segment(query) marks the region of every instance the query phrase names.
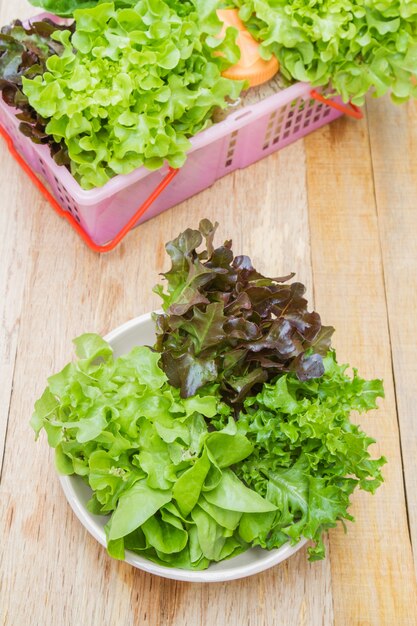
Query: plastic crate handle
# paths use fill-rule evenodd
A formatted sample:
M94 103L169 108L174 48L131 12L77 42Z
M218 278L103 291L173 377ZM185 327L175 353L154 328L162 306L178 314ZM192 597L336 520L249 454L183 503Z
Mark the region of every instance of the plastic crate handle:
M357 106L350 102L348 105L337 102L331 99L327 98L320 93L313 89L310 92L311 97L316 100L328 106L340 111L346 115L358 120L363 118L363 112Z
M0 133L5 140L12 155L47 200L52 206L56 213L68 221L71 226L81 237L90 249L96 252L102 253L111 251L118 245L141 217L143 216L153 203L181 170L170 167L166 175L159 184L114 238L108 243L104 245L98 245L92 239L83 229L71 214L63 209L40 179L32 170L16 149L11 138L4 128L0 124Z

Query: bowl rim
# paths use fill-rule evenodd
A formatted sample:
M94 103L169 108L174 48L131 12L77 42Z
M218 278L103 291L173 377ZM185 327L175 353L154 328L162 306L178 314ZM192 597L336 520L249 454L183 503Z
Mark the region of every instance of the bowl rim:
M307 539L303 538L297 544L293 545L288 542L279 548L268 551L261 548L249 548L248 552L255 549L263 550L265 554L261 559L256 559L253 563L232 566L234 558L220 562L231 566L224 570L210 570L210 566L205 570L189 570L166 566L155 563L131 551L126 550L124 561L137 568L160 577L182 581L203 583L208 582L223 582L247 577L261 572L287 559L305 545ZM72 510L85 529L105 548L107 544L104 529L95 518L81 503L74 487L74 481L80 481L81 477L74 475L67 476L58 475L63 491ZM152 313L145 313L126 322L106 334L104 338L110 345L123 334L134 328L152 320Z

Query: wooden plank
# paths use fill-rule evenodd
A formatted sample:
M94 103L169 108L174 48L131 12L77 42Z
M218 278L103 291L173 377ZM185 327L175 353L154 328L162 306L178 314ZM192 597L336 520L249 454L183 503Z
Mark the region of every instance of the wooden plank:
M417 102L412 102L400 107L394 107L388 99L377 101L370 100L367 106L369 113L370 142L384 273L397 403L409 521L413 547L415 568L417 574L417 478L415 468L417 453L417 443L415 419L417 402L417 362L416 355L417 319L415 313L417 309L417 132Z
M0 26L2 26L10 23L16 19L24 20L41 13L41 9L33 7L25 0L14 0L13 2L9 2L6 0L0 0Z
M340 528L331 533L331 559L335 620L336 626L366 625L416 624L412 609L415 604L416 590L414 582L412 554L408 530L403 488L401 459L395 401L383 276L366 121L359 122L343 119L310 136L306 142L312 256L316 304L326 323L333 323L337 330L335 341L340 361L356 365L363 376L384 378L386 397L378 412L357 418L365 431L376 438L378 443L372 447L375 455L383 453L390 460L384 470L385 482L373 498L362 492L355 495L352 511L357 520L355 525L350 524L347 537Z
M64 222L56 217L22 176L0 143L2 262L0 269L1 334L6 340L0 349L0 402L10 413L0 494L0 532L4 540L0 554L0 623L9 626L17 624L112 624L162 626L205 626L210 623L237 626L319 626L383 626L416 624L412 556L407 524L391 358L393 359L411 531L416 532L414 460L416 449L412 426L416 373L413 357L415 330L415 290L416 105L395 109L385 101L369 104L372 156L370 160L367 124L342 120L306 139L307 165L302 142L246 170L227 177L210 190L140 227L114 253L100 257L88 251ZM340 359L357 365L363 375L385 377L386 399L377 413L359 419L365 430L379 440L374 452L387 454L386 483L373 498L366 494L355 494L353 511L357 519L346 537L339 529L331 533L329 557L324 563L307 564L305 549L283 564L250 579L219 585L193 585L156 578L110 559L73 516L62 494L45 439L35 445L27 421L48 376L69 360L71 339L83 331L105 332L128 319L159 305L151 290L166 262L163 243L204 216L220 221L219 238L234 236L236 253L249 253L262 271L283 274L295 269L298 279L306 283L311 298L314 275L316 303L326 322L337 326L336 344ZM1 23L40 12L23 1L0 2Z
M30 247L33 210L39 209L39 198L34 202L34 192L27 183L26 177L10 156L0 136L0 169L3 181L11 181L11 184L3 185L0 201L0 230L2 237L0 257L0 413L3 417L0 421L0 478L2 469L4 447L8 421L10 400L12 389L24 285L28 262L28 251Z
M258 576L224 585L193 585L159 579L112 560L83 529L70 510L61 491L45 439L35 444L27 423L34 401L42 391L47 376L64 365L71 355L71 339L84 331L105 332L134 316L154 308L159 303L151 290L166 262L163 243L203 217L220 221L219 240L234 236L236 252L252 254L260 269L280 274L296 269L299 279L312 286L303 144L299 143L247 170L223 179L211 189L141 226L113 253L100 257L87 250L63 221L48 211L36 212L31 244L36 253L30 257L14 382L15 390L11 406L11 423L7 440L3 479L0 489L0 532L4 538L2 605L7 616L5 624L111 624L163 626L193 626L211 624L275 626L278 616L283 616L286 626L333 625L333 617L330 560L308 565L305 548L289 561Z
M2 175L2 182L9 181L7 185L3 183L0 201L0 230L2 237L0 257L0 413L3 417L0 421L0 477L1 477L5 440L9 415L10 398L11 398L23 292L27 263L27 251L30 246L30 239L32 216L33 191L27 183L26 178L10 157L4 140L0 136L0 171ZM34 9L25 2L5 3L0 0L0 24L7 24L18 15L25 17L33 13Z

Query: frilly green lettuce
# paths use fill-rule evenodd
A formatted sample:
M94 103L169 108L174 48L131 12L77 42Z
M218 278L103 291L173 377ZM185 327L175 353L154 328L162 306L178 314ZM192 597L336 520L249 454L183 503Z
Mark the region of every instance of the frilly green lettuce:
M30 0L30 3L34 6L39 7L53 14L64 17L69 17L73 16L74 12L79 9L90 8L96 6L100 0ZM135 0L117 0L117 5L130 5L135 3Z
M346 375L347 366L337 364L335 353L331 351L324 360L325 372L321 378L302 382L292 374L285 374L271 384L265 384L260 393L248 399L237 423L238 429L254 445L254 452L234 468L237 476L276 506L278 511L267 519L257 514L242 516L240 534L242 539L269 549L280 546L289 539L296 543L302 536L313 540L314 545L309 548L310 560L322 559L325 553L323 539L324 533L341 521L354 519L348 511L351 495L356 487L374 493L382 481L381 468L386 462L384 457L372 459L367 448L375 441L366 435L360 427L350 421L350 412L354 410L362 413L376 408L376 400L384 394L381 380L364 381L353 369L353 376ZM216 425L221 428L222 420Z
M146 347L136 347L127 355L114 360L110 346L96 334L86 334L75 340L78 361L68 364L62 371L48 379L48 387L36 404L31 423L38 437L42 429L46 432L49 445L55 449L56 467L61 474L81 476L94 492L88 507L92 512L111 516L106 526L109 553L116 558L124 558L126 547L160 563L193 569L203 569L211 563L237 554L250 547L237 531L243 513L276 511L276 506L241 482L230 468L252 454L254 448L245 435L238 433L234 420L230 419L230 409L220 401L215 385L206 389L204 394L183 400L178 390L168 385L166 376L159 366L160 354ZM217 432L209 432L209 420L225 418L227 423Z
M384 394L381 381L363 381L354 370L353 378L346 375L346 366L339 366L332 351L324 358L325 372L321 378L302 382L290 372L263 386L258 394L247 398L236 422L231 416L231 408L221 401L217 385L206 386L194 397L182 399L179 390L169 385L159 362L161 355L146 347L136 347L125 356L114 360L111 347L97 335L86 334L74 341L79 359L48 379L48 387L36 404L31 423L37 435L45 429L49 445L55 449L56 467L61 474L81 476L93 490L89 506L90 512L111 516L106 526L108 551L113 557L123 559L127 548L163 565L192 569L204 569L212 562L236 555L256 544L271 550L289 541L294 545L304 537L314 540L309 557L313 560L324 556L323 534L339 522L353 519L348 510L353 489L359 487L373 493L382 480L380 469L386 459L371 459L368 449L373 440L349 420L350 410L365 411L376 407L376 399Z
M237 61L239 52L235 42L235 29L229 29L223 39L216 38L221 25L214 12L198 0L140 0L129 8L116 8L114 3L101 3L93 8L75 11L76 33L72 36L65 31L55 36L65 48L63 54L48 59L46 73L31 80L23 78L23 90L37 113L49 121L46 130L58 143L65 142L71 161L71 171L84 189L102 186L114 175L125 174L143 165L151 169L159 168L166 160L172 167L180 167L185 160L190 138L210 124L213 107L226 107L226 97L236 98L244 84L221 77L222 69Z
M217 0L194 0L200 14L204 13L211 20L215 19L215 8L238 6L243 20L261 44L262 55L267 56L273 53L279 58L283 74L287 79L306 81L315 86L325 86L331 83L335 92L340 94L345 101L351 100L360 106L369 90L376 98L390 92L394 102L400 103L417 96L416 78L417 74L417 0L321 0ZM61 15L71 15L77 8L97 5L97 1L63 0L32 0L32 4ZM117 0L118 5L133 5L136 0Z
M261 43L261 49L266 57L274 52L281 64L281 70L287 78L310 82L314 86L327 85L331 82L333 89L346 100L362 106L366 94L370 91L378 97L390 92L394 101L399 103L417 95L416 79L417 75L417 0L285 0L231 0L231 4L238 6L243 20Z

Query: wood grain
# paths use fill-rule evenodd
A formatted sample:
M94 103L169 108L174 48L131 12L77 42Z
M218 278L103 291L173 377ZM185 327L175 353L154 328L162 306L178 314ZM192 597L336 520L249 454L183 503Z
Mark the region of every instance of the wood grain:
M3 237L0 271L0 450L4 443L4 461L0 487L0 624L7 626L94 626L98 625L151 626L405 626L417 624L413 564L402 476L404 462L411 530L415 534L415 437L412 426L416 373L413 358L417 325L415 310L417 251L414 243L417 153L414 106L396 109L386 101L370 104L368 124L341 120L244 171L225 177L209 190L137 228L115 252L101 257L90 252L62 219L58 219L13 162L0 141L0 226ZM27 423L35 400L43 390L47 376L61 368L72 356L71 338L88 331L103 333L159 304L151 291L166 263L164 243L184 228L198 223L201 216L220 221L219 239L233 236L235 252L250 254L259 269L281 275L295 270L325 320L337 326L336 344L340 359L356 364L363 375L385 378L386 398L379 411L359 421L379 442L374 451L388 456L384 485L373 498L366 494L356 494L353 507L357 522L350 525L347 537L340 529L331 533L327 560L309 565L304 548L288 561L258 576L226 584L196 585L159 579L111 559L75 518L62 493L44 437L36 444ZM37 12L23 0L0 1L1 23Z
M3 176L15 181L14 188L8 185L2 194L5 210L0 211L0 229L3 241L0 256L0 329L1 334L0 351L0 405L4 413L3 417L0 422L0 477L1 475L5 440L8 421L10 400L12 394L13 380L17 346L17 340L22 302L24 281L27 268L27 249L30 244L30 237L32 218L32 211L21 211L21 204L17 205L15 198L17 193L27 207L31 197L24 175L18 171L17 165L12 162L8 154L3 149L0 155L0 170Z
M30 237L32 213L29 209L22 212L21 206L28 207L31 191L28 187L26 178L15 163L11 160L3 145L0 157L0 169L3 180L15 181L13 185L2 186L2 204L9 209L0 212L0 231L2 235L2 244L0 252L0 320L1 341L0 346L0 405L4 411L4 416L0 423L0 477L1 475L5 439L8 421L9 409L16 355L16 347L24 279L27 263L27 249L30 244ZM0 24L7 23L10 17L0 1Z
M386 397L379 410L357 419L365 430L377 439L377 445L373 446L375 455L385 454L389 461L384 470L385 483L373 498L364 493L355 495L352 511L357 520L355 526L349 525L348 539L340 528L331 533L331 561L336 623L345 626L353 624L415 624L415 617L410 609L414 604L416 590L413 572L413 562L407 521L392 370L382 262L366 121L356 124L347 120L341 120L306 139L311 240L316 303L326 322L331 321L336 327L335 343L340 361L354 363L365 377L383 377Z
M371 156L374 180L387 303L397 403L409 521L414 553L414 562L417 567L417 484L416 465L417 453L416 422L417 391L416 326L417 294L416 238L417 230L417 135L417 102L393 109L388 100L368 102Z
M284 273L294 267L311 290L312 281L308 232L306 187L295 183L305 179L304 150L301 142L246 171L225 178L210 190L142 226L114 254L98 257L85 249L65 223L46 210L34 213L32 244L19 336L15 378L1 492L4 509L0 530L5 538L3 594L8 624L26 624L35 615L38 624L137 624L189 626L220 623L259 625L274 624L276 614L285 615L287 625L333 624L330 560L308 565L304 549L287 563L259 576L225 585L190 585L153 578L126 565L111 561L74 518L61 492L45 440L35 445L27 423L34 400L42 391L47 375L61 367L71 356L71 338L84 331L95 330L103 333L132 317L155 307L157 301L150 291L165 263L162 243L204 216L220 220L219 238L235 233L235 251L251 253L262 269L272 268ZM34 588L32 602L19 602L28 589ZM266 214L259 220L260 202ZM27 453L30 463L18 462ZM294 172L292 184L288 171Z

